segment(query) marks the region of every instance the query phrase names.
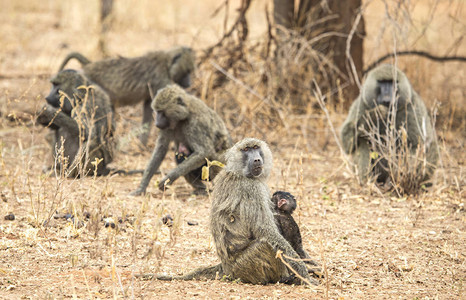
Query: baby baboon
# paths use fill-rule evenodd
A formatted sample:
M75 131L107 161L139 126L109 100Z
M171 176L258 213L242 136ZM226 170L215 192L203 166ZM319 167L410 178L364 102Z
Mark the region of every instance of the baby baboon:
M297 205L295 197L291 193L282 191L276 191L271 198L274 210L274 215L277 226L280 233L290 244L300 257L308 266L308 271L319 276L321 275L320 265L309 256L307 252L303 249L301 233L298 225L291 214L293 213Z
M180 143L178 147L179 148L175 150L175 160L178 165L180 164L188 158L193 152L192 150L187 148L186 146L181 143ZM207 165L207 163L204 163L203 165L185 175L185 180L186 178L188 182L194 182L192 183L198 182L201 177L202 179L202 171L203 167ZM197 192L205 191L205 186L200 186L201 190Z
M190 76L194 69L195 63L194 53L191 48L185 47L180 47L167 51L159 51L151 52L143 56L134 58L126 58L122 57L118 58L91 62L81 54L74 52L69 54L65 59L59 69L62 70L69 60L74 58L81 62L84 74L92 81L99 85L109 94L112 104L116 107L130 105L134 105L144 100L143 115L143 131L140 136L140 140L143 145L147 144L148 137L153 119L151 105L151 92L155 93L160 89L171 83L176 83L183 87L189 87L191 83Z
M303 248L302 243L302 238L300 232L299 226L295 221L292 215L297 206L295 197L291 193L282 191L276 191L273 195L271 199L274 206L274 215L277 226L280 233L290 244L302 259L309 259L310 257Z
M66 163L70 171L69 176L73 177L79 175L94 174L95 166L91 164L102 159L98 164L96 175L105 175L109 173L107 166L113 159L113 133L115 125L109 97L102 89L95 85L91 85L85 76L74 70L63 70L51 79L52 89L50 93L46 98L47 103L40 112L37 119L38 123L51 128L55 132L52 144L53 155L61 170ZM63 146L63 155L60 159L60 150Z
M140 184L137 190L133 191L130 195L139 195L144 193L152 177L159 167L166 155L171 141L175 142L176 149L185 154L186 158L181 160L179 165L174 169L168 172L164 178L160 180L159 187L162 190L182 175L194 188L196 192L205 193L205 186L201 180L198 168L205 164L206 159L224 161L223 154L232 144L231 138L221 118L201 100L187 93L176 85L170 85L158 91L151 108L156 112L156 125L160 130L153 154L145 170ZM218 170L212 169L210 173L214 178Z
M409 155L414 156L418 149L425 149L426 167L420 182L424 182L430 179L435 170L438 158L438 148L436 138L430 118L424 103L420 97L412 88L405 74L392 65L382 65L371 71L361 89L359 97L355 100L350 109L347 118L342 127L341 136L343 147L346 153L353 155L361 182L365 182L370 175L376 176L378 182L385 182L391 178L387 162L387 153L371 153L377 150L374 140L379 140L382 144L395 145L398 153L403 146L407 146L409 150ZM396 134L391 134L389 130L395 130Z

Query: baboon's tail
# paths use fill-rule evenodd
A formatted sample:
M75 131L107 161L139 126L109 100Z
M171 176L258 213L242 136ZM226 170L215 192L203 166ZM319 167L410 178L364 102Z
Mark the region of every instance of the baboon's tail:
M208 267L204 267L198 268L191 272L182 276L157 275L155 274L142 274L136 275L137 278L141 278L143 280L150 280L155 279L164 281L181 280L186 280L184 281L193 280L212 280L219 279L223 277L223 273L222 269L221 264Z
M83 66L90 63L91 61L83 55L78 52L72 52L67 55L62 63L59 68L59 72L63 70L66 65L69 61L70 60L74 58L74 59L78 60L81 64Z

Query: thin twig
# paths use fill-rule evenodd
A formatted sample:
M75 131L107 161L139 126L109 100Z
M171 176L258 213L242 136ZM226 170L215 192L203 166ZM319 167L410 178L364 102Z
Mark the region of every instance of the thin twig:
M407 50L405 51L401 51L389 53L379 58L374 62L369 65L363 72L363 74L367 74L369 71L373 69L379 64L385 60L392 57L412 55L424 57L434 61L444 62L453 61L466 62L466 57L462 56L439 56L429 53L425 51L411 50Z

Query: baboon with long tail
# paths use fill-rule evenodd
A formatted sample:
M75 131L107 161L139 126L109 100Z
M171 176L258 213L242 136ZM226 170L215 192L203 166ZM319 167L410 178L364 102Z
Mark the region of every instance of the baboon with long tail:
M81 54L76 52L72 52L65 58L60 67L60 71L64 68L70 59L77 59L82 65L82 71L89 79L103 88L108 94L114 107L133 105L143 101L143 130L139 137L142 144L146 146L153 119L151 105L152 98L151 93L156 94L158 90L170 84L175 83L183 87L189 87L191 83L191 75L195 66L195 58L193 50L187 47L178 47L167 51L157 51L151 52L143 56L132 58L121 57L92 62Z

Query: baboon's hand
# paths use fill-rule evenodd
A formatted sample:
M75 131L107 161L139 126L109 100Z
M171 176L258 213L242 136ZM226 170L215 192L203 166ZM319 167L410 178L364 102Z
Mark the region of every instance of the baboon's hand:
M172 184L170 183L174 182L167 176L166 176L162 179L161 179L158 186L161 191L164 191L167 185L168 186Z
M389 109L387 106L383 105L379 105L368 111L369 118L374 121L377 119L386 120L387 120L388 116Z
M40 111L38 112L37 121L38 123L43 125L46 126L48 125L57 111L58 110L49 105L44 105Z
M139 187L139 188L133 191L128 195L132 196L139 196L145 194L145 189Z

